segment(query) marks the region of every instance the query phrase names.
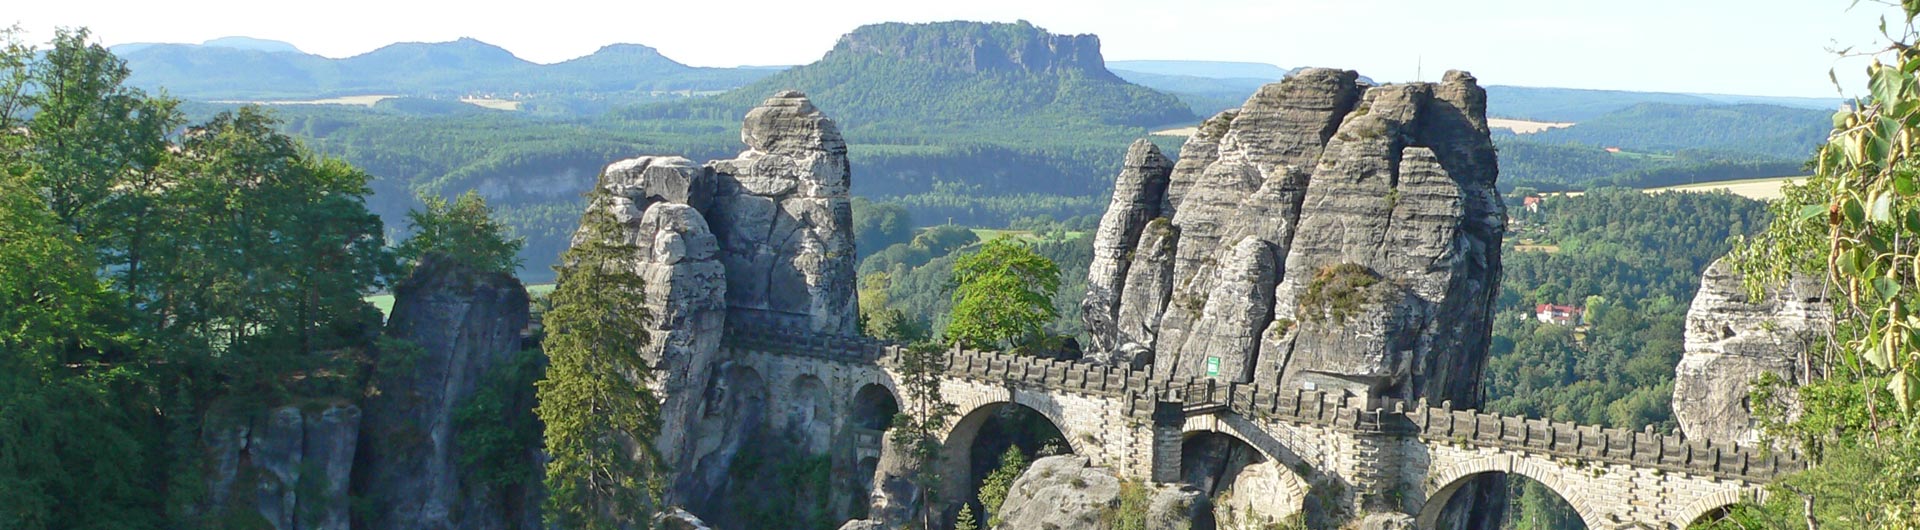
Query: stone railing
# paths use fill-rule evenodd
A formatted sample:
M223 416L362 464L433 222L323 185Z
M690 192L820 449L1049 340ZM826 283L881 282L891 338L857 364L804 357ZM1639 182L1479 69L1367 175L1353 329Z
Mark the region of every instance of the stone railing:
M1174 380L1154 380L1147 371L987 351L952 349L941 352L946 374L958 378L999 385L1123 399L1129 416L1151 416L1157 402L1181 402L1184 414L1201 415L1229 411L1251 418L1293 422L1367 433L1410 435L1434 442L1503 448L1582 461L1616 464L1760 482L1806 468L1806 462L1796 454L1643 431L1633 431L1453 409L1450 401L1432 407L1424 400L1366 399L1318 390L1279 390L1247 384L1188 377ZM790 325L729 328L726 338L729 345L741 349L851 363L893 365L903 347L874 339L826 335Z
M1487 413L1471 410L1454 410L1447 401L1437 408L1423 402L1396 401L1385 401L1379 409L1404 418L1417 427L1419 436L1432 441L1507 448L1589 462L1600 462L1726 478L1763 482L1807 468L1807 461L1793 452L1703 440L1691 440L1679 434L1660 434L1651 430L1634 431Z

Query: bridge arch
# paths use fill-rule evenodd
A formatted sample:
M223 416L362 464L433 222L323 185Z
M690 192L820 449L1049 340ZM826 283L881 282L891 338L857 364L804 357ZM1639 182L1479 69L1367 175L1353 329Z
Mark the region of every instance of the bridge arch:
M849 424L857 428L880 431L885 431L900 410L900 402L889 387L879 382L871 382L859 386L849 398Z
M941 466L945 492L969 492L974 484L974 445L981 431L995 415L1008 407L1017 407L1036 413L1059 432L1068 450L1079 455L1088 455L1088 441L1077 436L1060 405L1053 397L1038 393L1001 389L997 392L976 393L956 400L957 419L952 423L943 437ZM959 507L958 503L950 502L945 515L950 518Z
M802 374L793 378L787 391L784 424L791 436L799 443L805 454L824 454L830 446L833 427L832 404L825 383L814 374Z
M1726 509L1745 502L1764 503L1768 495L1765 488L1756 487L1748 489L1726 490L1704 496L1690 503L1676 513L1678 518L1670 522L1672 527L1685 528L1702 518L1716 511Z
M1603 528L1601 519L1582 493L1562 476L1563 470L1554 465L1531 462L1520 456L1499 454L1460 462L1442 469L1429 475L1426 499L1416 520L1419 530L1436 530L1443 511L1457 492L1477 477L1492 473L1502 473L1524 477L1540 483L1571 505L1588 529Z
M1200 489L1211 514L1218 518L1214 525L1237 528L1264 527L1305 511L1310 484L1300 475L1301 468L1287 465L1232 429L1195 428L1183 429L1179 467L1180 482ZM1229 453L1201 456L1200 451L1218 451L1221 440L1250 450L1254 458L1244 460ZM1222 456L1222 460L1202 460Z

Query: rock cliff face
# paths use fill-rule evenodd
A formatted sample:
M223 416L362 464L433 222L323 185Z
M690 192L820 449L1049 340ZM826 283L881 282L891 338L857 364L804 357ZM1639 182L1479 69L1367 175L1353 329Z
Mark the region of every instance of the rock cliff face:
M1497 170L1485 120L1485 91L1466 73L1450 72L1442 82L1371 87L1352 71L1309 69L1263 88L1240 107L1203 122L1168 175L1164 193L1156 197L1158 167L1135 146L1100 231L1085 309L1095 359L1140 364L1149 355L1156 377L1199 377L1344 390L1357 394L1475 401L1490 332L1491 306L1500 270L1499 246L1506 215L1494 189Z
M684 458L691 453L687 427L700 415L701 397L720 362L717 358L726 315L727 274L719 256L719 244L698 207L710 207L715 182L710 171L682 157L643 157L614 163L607 168L599 185L606 195L590 207L611 211L619 233L607 235L633 247L632 267L644 280L653 319L647 324L653 340L642 353L656 372L655 389L665 400L661 410L663 424L677 427L663 429L657 443L663 455L684 457L673 462L675 469L689 469L693 462Z
M768 383L752 370L732 363L719 346L728 326L795 325L830 334L852 335L858 332L853 241L846 148L836 125L799 92L782 91L745 115L741 136L747 149L736 158L698 165L681 157L644 157L615 162L605 169L598 188L604 193L588 208L610 212L618 224L616 235L577 233L575 237L615 237L632 247L631 267L644 278L654 319L650 324L653 341L643 353L661 376L652 383L662 399L662 434L655 443L675 472L667 499L721 525L738 518L719 506L730 479L728 469L758 433L775 432L767 410ZM793 440L807 451L825 451L832 445L815 440Z
M1722 260L1708 267L1686 317L1685 354L1677 366L1673 402L1674 413L1686 436L1751 444L1759 440L1750 400L1752 384L1769 373L1779 378L1784 384L1793 385L1806 380L1809 348L1832 322L1825 286L1815 278L1795 277L1785 284L1766 290L1760 299L1751 299L1741 280Z
M851 207L848 194L850 173L845 146L836 126L798 92L780 92L748 113L741 134L749 149L736 159L709 162L715 189L712 207L704 211L719 241L726 270L728 305L736 311L753 311L779 318L797 319L818 332L852 335L858 331Z
M456 461L454 409L477 391L488 374L523 349L522 336L529 324L529 297L523 285L510 274L481 272L429 255L395 290L395 305L388 324L388 335L419 347L403 370L375 372L373 383L378 392L369 399L354 473L355 491L370 504L361 526L378 529L425 528L493 529L528 528L538 520L530 492L478 492ZM490 495L502 496L507 502L489 502ZM538 477L539 468L526 469L529 477Z
M888 23L864 26L842 37L830 54L875 54L931 64L957 66L968 72L1010 72L1045 73L1071 69L1096 73L1107 78L1118 79L1106 70L1098 37L1094 35L1055 35L1023 21L1015 24L991 24L968 22L944 22L929 24ZM929 36L936 40L930 42L923 40Z
M1160 217L1173 165L1150 140L1140 139L1131 145L1127 154L1124 168L1116 181L1112 201L1095 235L1093 256L1088 276L1089 290L1082 307L1094 351L1107 352L1115 349L1119 331L1116 323L1119 307L1119 294L1127 278L1133 255L1140 246L1141 235L1150 222Z
M203 433L207 460L208 495L201 513L218 520L243 521L251 525L262 524L275 530L349 530L351 517L348 493L361 421L361 409L349 404L337 404L309 409L293 406L277 407L260 414L237 417L211 413Z

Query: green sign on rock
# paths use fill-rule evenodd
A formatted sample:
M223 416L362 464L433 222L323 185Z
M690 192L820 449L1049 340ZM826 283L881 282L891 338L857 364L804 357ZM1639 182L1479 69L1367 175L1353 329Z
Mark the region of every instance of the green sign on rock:
M1206 360L1206 376L1211 377L1216 377L1219 373L1221 361L1220 357L1214 356L1209 356Z

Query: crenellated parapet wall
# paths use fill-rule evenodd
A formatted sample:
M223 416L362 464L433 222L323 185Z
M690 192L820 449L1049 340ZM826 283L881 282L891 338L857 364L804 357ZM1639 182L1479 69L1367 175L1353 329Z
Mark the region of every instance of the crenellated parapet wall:
M1405 410L1407 402L1392 402L1396 415L1404 417L1417 427L1420 438L1432 441L1511 449L1587 462L1618 464L1641 468L1763 483L1806 468L1808 463L1794 452L1690 438L1677 434L1660 434L1651 430L1635 431L1486 413L1474 410L1454 410L1447 406L1432 407L1413 402L1412 410Z

